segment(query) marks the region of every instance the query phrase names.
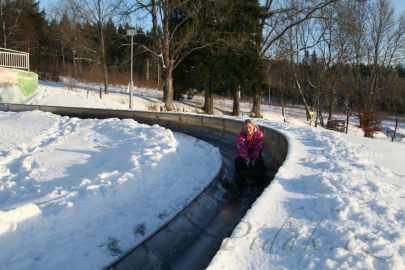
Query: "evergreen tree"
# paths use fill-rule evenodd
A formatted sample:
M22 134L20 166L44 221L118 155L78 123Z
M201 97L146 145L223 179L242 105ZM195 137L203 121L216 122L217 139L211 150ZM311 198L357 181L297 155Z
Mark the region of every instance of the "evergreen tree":
M25 0L21 1L15 0L2 0L0 4L0 23L1 27L0 36L1 45L6 48L31 52L30 63L32 67L38 67L41 61L48 57L48 48L49 34L48 23L46 20L44 11L39 9L39 2L35 2L34 0Z

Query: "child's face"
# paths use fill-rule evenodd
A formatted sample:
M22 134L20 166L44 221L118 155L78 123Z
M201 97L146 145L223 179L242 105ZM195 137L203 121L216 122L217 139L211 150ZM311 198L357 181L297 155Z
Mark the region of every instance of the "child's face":
M255 128L254 125L253 125L250 123L249 123L245 125L244 128L245 132L249 135L252 135L254 131Z

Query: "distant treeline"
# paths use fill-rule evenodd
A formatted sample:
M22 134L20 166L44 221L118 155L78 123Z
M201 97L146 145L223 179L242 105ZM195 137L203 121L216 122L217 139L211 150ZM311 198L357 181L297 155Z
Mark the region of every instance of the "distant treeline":
M334 113L339 112L359 116L361 125L367 129L378 124L381 113L399 116L405 114L405 73L404 60L405 15L396 16L389 0L359 1L355 0L273 1L258 1L250 0L172 1L154 0L144 1L100 0L93 3L82 0L64 0L50 15L39 9L39 3L32 0L0 0L0 47L30 52L31 69L48 74L55 78L61 75L104 83L104 89L108 94L108 84L113 83L128 84L130 71L130 39L126 30L134 27L124 22L130 19L151 26L148 30L136 27L137 33L134 37L134 65L135 83L163 88L166 109L172 110L172 100L181 97L181 93L189 91L203 91L205 96L204 112L213 113L213 93L230 96L234 99L234 115L239 114L239 97L252 98L252 115L260 118L260 102L270 100L279 104L290 103L304 105L309 118L313 110L320 124L325 125L321 112L328 114L328 119L332 119Z

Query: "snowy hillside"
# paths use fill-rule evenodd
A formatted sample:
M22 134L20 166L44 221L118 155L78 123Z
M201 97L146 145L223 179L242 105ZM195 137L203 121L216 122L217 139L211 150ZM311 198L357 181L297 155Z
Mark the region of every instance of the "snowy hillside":
M259 124L281 131L289 140L289 154L272 183L254 204L229 238L224 240L221 248L209 266L209 270L228 269L405 269L405 146L403 137L393 144L382 132L374 139L363 138L354 121L349 130L350 135L309 126L299 110L288 109L288 123L283 122L279 107L262 106L264 119L258 120ZM77 231L75 218L84 221L83 235L93 239L96 234L84 216L95 219L98 223L108 213L145 201L146 196L135 196L126 189L120 197L118 182L130 183L128 179L135 178L139 169L143 178L151 167L154 177L164 181L159 166L167 167L165 160L169 154L174 154L179 163L172 168L182 167L184 154L189 161L185 167L200 165L187 157L188 149L202 149L196 158L217 156L217 150L193 139L183 138L157 126L149 127L127 120L81 120L65 118L38 112L24 113L1 113L1 132L11 140L2 140L0 204L1 246L0 265L10 269L39 269L39 265L54 268L53 256L62 266L64 260L51 244L60 234L72 237ZM128 109L128 96L123 88L112 88L112 93L100 97L96 85L83 85L70 89L61 85L40 83L40 90L25 103L67 106ZM77 238L58 243L66 251L65 244L75 249L84 245L86 250L80 258L68 252L65 258L79 264L89 259L90 251L101 250L98 259L111 258L116 247L123 248L120 238L130 235L134 238L142 234L143 224L155 223L156 212L142 222L137 221L121 234L114 228L101 239L87 246ZM136 89L133 109L142 110L160 108L161 92ZM180 111L195 113L203 99L195 98L176 104ZM188 188L180 181L181 188L162 183L161 190L166 193L171 187L181 199L172 203L178 206L188 195L181 195ZM206 179L210 177L211 168L218 160L208 161L192 175ZM229 100L216 101L216 114L227 117L231 107ZM242 104L242 110L246 115L250 108L250 104ZM150 144L145 152L137 143ZM40 123L27 130L21 128L36 122ZM129 141L124 134L131 134L137 139ZM90 268L97 268L98 261L91 261ZM75 179L72 185L65 184L69 177ZM31 232L47 231L40 237ZM384 122L385 127L392 128L392 122ZM119 217L124 219L127 215L118 211ZM403 123L399 134L405 134ZM138 181L133 181L132 185L140 187ZM169 140L160 140L165 133ZM164 217L166 212L156 209ZM67 231L65 224L73 226ZM23 140L27 145L18 146ZM73 160L79 164L68 164ZM107 144L108 139L115 144ZM131 148L123 147L129 143ZM185 153L181 151L183 144Z
M100 269L113 261L161 226L177 213L205 188L220 169L221 159L218 149L204 142L188 136L174 133L161 127L143 125L131 120L106 119L101 120L69 118L37 111L20 113L0 112L0 269Z
M128 89L122 86L110 86L110 95L101 94L101 99L99 94L100 85L88 83L80 83L70 79L65 79L64 83L47 82L41 81L37 92L22 103L28 104L34 104L98 108L125 109L129 109L129 102ZM284 122L286 119L291 125L308 126L309 122L306 119L302 109L294 108L285 108L285 118L281 114L281 107L274 106L270 106L262 104L261 107L262 114L265 119L277 122ZM140 88L135 88L134 93L133 110L158 110L165 105L161 100L163 95L162 91ZM189 113L201 113L204 100L202 96L194 96L191 100L185 99L180 102L173 102L178 111ZM230 115L232 108L232 100L228 99L214 100L214 113L217 115ZM390 132L394 131L395 121L382 121L382 132L375 133L375 138L390 141L391 139ZM362 130L357 127L358 121L357 117L350 117L349 133L354 135L363 136ZM398 125L396 142L400 142L405 143L405 123L403 122ZM244 117L248 116L253 104L241 102L241 112ZM345 115L334 115L338 119L346 119Z

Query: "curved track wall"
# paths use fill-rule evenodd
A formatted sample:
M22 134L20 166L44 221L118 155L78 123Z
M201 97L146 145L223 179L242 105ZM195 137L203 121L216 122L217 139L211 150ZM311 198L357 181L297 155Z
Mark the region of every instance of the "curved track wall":
M256 198L251 198L243 204L238 203L231 219L223 219L219 213L231 204L233 199L222 186L220 182L225 178L233 179L233 159L237 135L240 130L242 122L238 120L201 115L195 115L176 113L96 109L32 105L10 104L0 103L0 110L16 112L38 110L49 112L64 116L83 118L108 118L133 119L139 122L151 125L155 124L199 138L219 147L224 160L222 169L212 183L183 210L175 217L140 244L131 250L114 263L107 267L107 269L157 269L200 269L204 269L219 248L223 238L229 235ZM261 127L264 133L265 142L264 157L266 165L270 168L267 181L271 180L285 159L288 151L288 141L283 135L275 130L265 127Z
M221 133L225 136L236 136L240 130L242 122L228 118L222 118L203 115L196 115L166 112L133 111L125 110L93 109L89 108L62 107L39 105L26 105L18 104L0 103L0 110L5 111L23 111L40 110L66 116L82 118L109 118L114 117L122 119L134 119L139 122L152 125L157 124L173 130L186 133L194 132L198 135L200 130L203 134L209 135L210 130ZM273 129L265 127L260 127L263 131L265 139L265 150L273 166L278 169L284 161L287 155L288 149L288 142L284 135Z

